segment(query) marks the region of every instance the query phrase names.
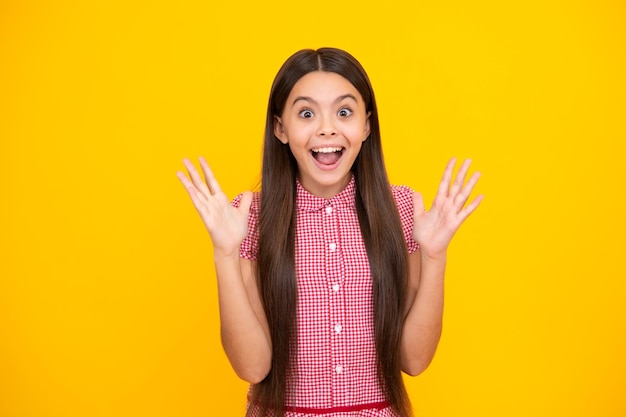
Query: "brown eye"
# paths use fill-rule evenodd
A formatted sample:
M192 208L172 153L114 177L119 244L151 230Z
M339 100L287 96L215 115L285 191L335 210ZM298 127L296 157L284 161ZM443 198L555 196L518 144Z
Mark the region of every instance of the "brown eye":
M347 108L343 108L338 111L338 115L341 117L347 117L351 115L352 113L353 112L349 109Z
M311 110L307 109L303 110L299 113L299 116L305 118L309 118L313 117L313 113Z

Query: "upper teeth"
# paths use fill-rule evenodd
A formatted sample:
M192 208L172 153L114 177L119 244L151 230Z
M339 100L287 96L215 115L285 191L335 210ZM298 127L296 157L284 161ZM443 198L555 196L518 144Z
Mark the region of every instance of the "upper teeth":
M343 149L340 147L324 147L322 148L317 148L312 150L313 152L320 153L331 153L340 151Z

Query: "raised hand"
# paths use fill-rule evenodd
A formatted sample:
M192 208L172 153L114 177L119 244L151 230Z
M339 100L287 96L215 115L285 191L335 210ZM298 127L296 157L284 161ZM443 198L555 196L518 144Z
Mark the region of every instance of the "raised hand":
M414 217L413 237L420 245L420 249L424 255L434 258L445 256L447 248L452 238L465 219L477 208L484 196L480 195L469 204L465 205L480 175L478 172L473 174L464 186L465 179L471 162L468 158L461 166L453 183L452 180L452 172L457 159L453 158L447 164L436 196L430 209L426 212L422 196L418 192L413 193Z
M222 191L207 162L201 156L199 160L206 182L204 182L193 164L186 158L183 162L189 174L189 178L181 171L177 171L177 176L188 192L194 205L211 237L216 254L231 256L238 255L240 245L247 234L247 221L253 194L249 192L244 193L238 208L233 207L226 196Z

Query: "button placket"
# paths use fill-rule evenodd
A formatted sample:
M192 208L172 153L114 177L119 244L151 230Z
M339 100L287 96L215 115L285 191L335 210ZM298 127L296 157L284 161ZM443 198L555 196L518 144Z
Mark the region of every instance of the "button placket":
M345 379L344 359L343 355L345 352L345 339L343 333L343 312L344 304L342 288L344 270L342 264L341 259L339 223L339 212L330 202L325 208L323 213L324 223L324 235L326 247L326 263L329 294L328 339L330 344L331 360L330 366L332 370L333 387L338 387L342 385L337 378Z

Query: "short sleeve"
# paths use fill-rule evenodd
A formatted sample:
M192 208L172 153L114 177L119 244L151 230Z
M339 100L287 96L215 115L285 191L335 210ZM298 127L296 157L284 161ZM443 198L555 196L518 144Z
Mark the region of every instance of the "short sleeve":
M258 224L260 201L260 194L254 192L248 219L248 233L240 245L240 257L246 259L256 261L258 257ZM243 194L239 194L232 200L231 205L238 208Z
M403 232L408 251L409 254L415 252L419 247L418 243L412 238L413 222L413 214L414 210L412 198L413 190L407 186L392 186L392 193L398 209L402 225Z

